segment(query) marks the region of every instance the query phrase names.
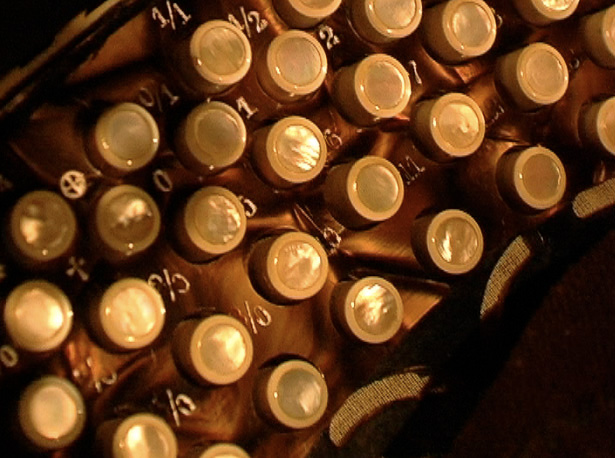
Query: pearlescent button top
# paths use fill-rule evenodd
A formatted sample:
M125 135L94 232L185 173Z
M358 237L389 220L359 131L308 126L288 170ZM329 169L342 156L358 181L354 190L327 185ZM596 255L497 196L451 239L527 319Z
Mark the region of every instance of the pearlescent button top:
M379 277L368 277L352 282L342 282L337 285L333 294L334 299L333 306L338 319L345 330L358 339L367 343L377 344L385 342L391 339L401 327L403 316L403 302L396 288L388 281Z
M77 231L77 221L73 210L61 196L53 192L40 190L27 193L17 201L10 214L10 230L11 240L17 250L17 256L26 258L20 260L31 263L42 263L55 260L66 254L75 242Z
M255 164L265 179L275 186L288 187L307 182L315 178L323 170L327 155L327 146L321 130L312 122L305 118L297 116L290 116L282 119L262 132L255 133L255 141L253 149L253 157Z
M480 108L473 99L463 94L457 93L450 93L436 99L419 104L415 118L414 128L419 139L430 151L432 158L445 160L467 156L475 152L483 142L485 131L485 123L484 116Z
M7 298L4 310L4 320L7 332L17 347L34 352L43 352L53 350L59 347L67 337L72 329L73 311L69 299L57 286L45 281L37 280L25 282L13 289Z
M111 252L109 253L102 252L106 256L112 256L113 252L118 252L125 256L130 256L142 252L151 246L159 235L161 221L159 210L153 199L144 191L137 187L130 185L118 185L106 191L97 202L95 209L95 226L98 236Z
M563 165L559 158L549 149L539 146L535 146L524 150L506 154L500 160L498 164L498 184L502 193L510 200L530 211L540 211L555 206L562 198L566 188L566 173Z
M328 66L326 54L320 43L311 35L305 32L296 30L290 30L280 34L270 43L263 60L259 62L259 80L265 91L272 97L281 101L292 101L304 96L311 94L320 88L324 81Z
M525 110L530 110L555 103L563 97L568 87L569 75L566 62L558 51L551 46L544 43L532 43L526 47L499 58L496 69L496 77L505 88L518 106Z
M472 270L478 263L482 256L484 243L481 229L475 220L468 214L459 210L452 209L443 211L433 216L427 216L418 219L413 226L412 243L413 248L422 261L444 273L455 275L463 274Z
M341 4L341 0L273 0L273 5L276 11L290 27L299 28L308 28L313 26L322 20L334 13Z
M94 130L94 140L97 151L104 163L120 172L126 173L140 169L152 161L158 149L160 141L160 135L156 121L149 112L139 105L132 103L121 103L107 110L98 118Z
M265 239L257 243L256 247L250 259L250 271L252 279L256 282L266 296L272 300L285 302L304 300L314 296L324 287L328 274L328 259L323 247L314 237L302 232L288 232L279 236Z
M209 102L197 106L190 112L178 131L180 148L177 152L180 160L189 169L193 168L198 172L210 173L232 165L242 156L246 145L247 137L246 127L239 113L229 105L219 102Z
M261 404L270 416L278 423L288 428L297 429L307 428L317 423L322 417L326 409L328 401L328 391L323 374L311 364L301 360L289 360L277 366L270 374L265 383L264 389L261 395Z
M105 339L109 341L113 347L123 350L135 350L150 345L159 335L164 325L166 312L163 300L157 290L151 286L146 281L136 278L125 278L114 283L105 291L96 307L96 313Z
M125 419L118 425L113 434L111 439L110 454L110 458L176 458L178 450L177 445L177 440L173 431L163 419L155 415L144 413L133 415Z
M520 15L528 22L539 26L548 24L552 22L562 20L567 18L573 14L579 4L579 0L513 0L516 8Z
M440 58L447 62L456 63L480 56L489 51L495 42L497 27L495 17L490 7L483 0L449 0L426 10L423 23L424 37L429 48Z
M225 385L234 383L244 376L250 367L253 359L253 346L251 337L245 326L234 318L224 315L214 315L200 321L196 320L190 320L180 324L175 333L173 340L173 349L175 358L178 364L198 381L204 384Z
M581 133L585 140L592 146L611 157L615 156L615 96L606 100L592 104L585 110L581 118Z
M86 411L82 396L75 386L67 380L56 376L45 376L30 384L21 395L18 408L19 424L25 436L36 448L47 451L58 450L66 447L73 443L80 435L85 425Z
M240 447L236 445L228 443L219 443L207 448L204 452L199 455L198 454L198 458L250 458L250 456Z
M594 62L599 65L608 68L615 68L615 5L586 17L582 21L581 29L584 47Z
M422 18L422 0L352 0L350 4L351 17L356 32L366 40L376 43L383 43L406 37L413 33L417 28Z
M408 73L399 61L385 54L372 54L355 65L341 69L337 74L333 95L338 106L344 115L354 123L360 125L366 125L373 124L381 119L394 117L401 113L408 104L411 93L411 86Z
M193 34L190 43L190 54L195 68L204 80L216 86L221 90L240 81L248 73L252 60L252 54L250 44L244 33L229 22L220 20L213 20L200 25Z
M203 253L203 257L217 256L229 252L238 246L242 241L246 231L247 222L244 208L237 196L227 189L216 186L209 186L198 191L190 197L183 213L182 224L192 246Z
M383 158L372 156L366 156L352 163L340 165L332 169L328 175L325 184L325 199L330 210L335 218L348 227L359 227L363 225L385 221L395 215L401 206L404 196L404 187L402 178L396 167L389 161Z

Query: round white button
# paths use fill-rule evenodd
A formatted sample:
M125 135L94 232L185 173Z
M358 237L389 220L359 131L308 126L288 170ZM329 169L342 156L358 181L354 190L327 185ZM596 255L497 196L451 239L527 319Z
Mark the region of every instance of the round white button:
M317 294L325 284L328 273L328 259L323 247L313 236L300 232L289 232L273 238L265 239L258 243L250 259L250 272L253 279L267 297L274 301L284 302L305 300Z
M250 67L252 60L252 54L250 44L244 33L229 22L220 20L214 20L205 23L198 27L192 36L190 43L190 54L195 68L202 78L213 85L219 86L215 92L219 92L243 79Z
M462 211L453 209L443 211L433 216L420 217L414 224L412 230L412 246L422 262L426 263L427 267L434 267L441 272L454 275L464 274L472 270L481 259L484 245L482 232L476 221L468 214Z
M592 146L611 157L615 156L615 96L608 99L591 105L583 112L580 125L582 138Z
M103 338L111 344L113 348L124 350L136 350L150 345L159 335L164 325L166 312L163 300L157 290L143 280L136 278L125 278L114 283L105 291L96 307L94 319L98 321L104 334Z
M352 163L341 165L332 169L326 178L324 194L327 205L334 217L347 227L358 227L387 220L397 213L402 203L404 195L403 181L399 172L395 166L386 159L373 156L367 156Z
M436 160L446 161L454 158L465 157L475 152L479 148L483 141L485 133L485 121L484 116L480 108L473 99L463 94L455 93L450 93L436 99L420 103L417 108L414 125L414 130L419 139L428 150L428 154Z
M579 4L579 0L513 0L516 8L519 13L527 22L541 26L546 25L552 22L562 20L567 18L573 14Z
M141 458L145 457L166 458L177 458L177 440L173 431L163 419L155 415L143 413L133 415L127 418L120 423L114 433L112 438L111 449L112 458Z
M151 246L159 235L161 221L159 210L153 199L145 192L139 188L131 185L118 185L105 192L96 204L95 213L95 226L98 236L107 247L109 252L102 252L103 256L113 258L114 254L119 252L124 256L130 256L142 252Z
M588 16L582 20L581 30L585 49L596 64L608 68L615 68L615 5Z
M388 281L379 277L367 277L354 282L342 282L337 285L333 293L333 307L339 321L344 329L351 335L364 342L375 344L383 343L389 340L397 333L401 326L403 317L403 302L396 288Z
M213 173L223 168L233 165L243 154L247 139L246 127L239 113L228 105L220 102L209 102L197 106L188 115L178 130L178 149L177 153L180 160L186 167L201 173Z
M29 385L20 397L18 410L20 426L27 439L36 447L43 450L57 450L67 447L77 439L83 430L85 423L86 411L83 399L80 393L74 385L65 379L54 376L45 376Z
M309 28L315 25L322 20L334 13L341 4L341 0L273 0L273 5L276 11L290 27L299 28Z
M289 360L276 367L270 374L265 383L264 393L260 394L261 404L273 420L286 427L294 429L303 429L314 425L321 419L326 409L328 401L328 390L323 375L310 363L300 360Z
M352 21L356 32L367 41L378 43L384 43L406 37L413 33L417 28L422 18L422 0L355 0L350 2L350 9Z
M423 24L424 38L429 48L439 57L447 62L456 63L480 56L488 52L495 42L497 28L495 16L490 7L483 0L451 0L426 10Z
M311 94L320 88L324 81L328 67L326 55L320 43L312 36L304 32L296 30L290 30L278 35L270 44L267 50L265 58L259 64L258 71L259 80L266 92L272 97L287 102Z
M236 195L224 188L216 186L209 186L198 191L190 197L183 212L182 227L189 239L190 245L186 250L197 250L201 253L194 253L188 257L196 261L208 259L231 251L241 243L245 234L247 222L244 207Z
M234 318L224 315L214 315L200 321L192 320L180 324L175 333L173 340L173 349L176 360L182 368L200 382L205 384L224 385L234 383L244 376L252 363L253 353L253 346L251 337L244 325Z
M498 166L498 184L502 193L513 202L530 211L540 211L555 206L562 198L566 188L566 175L564 167L559 158L549 149L539 146L535 146L524 150L504 155L500 160Z
M327 155L327 149L324 137L319 128L312 122L305 118L297 116L290 116L282 119L269 128L256 132L252 156L256 166L263 177L274 186L287 187L304 183L316 178L324 168Z
M59 258L68 252L75 242L77 234L77 221L73 210L63 198L54 192L40 190L30 192L19 199L13 208L10 215L10 230L11 240L18 252L19 258L24 257L23 261L33 263L40 267L41 263L50 262Z
M354 123L360 125L370 125L381 119L394 117L401 113L408 104L411 93L411 86L408 74L399 61L385 54L372 54L353 66L341 69L336 77L333 95L338 106L344 115Z
M145 166L152 161L158 149L160 141L160 135L156 121L149 112L139 105L132 103L122 103L107 110L98 118L94 130L94 139L97 152L104 163L121 172L125 173L137 170Z
M228 443L218 443L208 448L202 453L197 458L250 458L248 454L240 447L236 445Z
M533 43L499 59L496 68L496 77L505 88L514 101L521 109L530 110L554 103L561 99L567 90L569 81L569 75L566 62L558 51L551 46L544 43Z
M7 298L4 310L4 320L7 332L16 346L32 352L43 352L53 350L59 347L68 336L72 328L73 312L69 299L57 286L45 281L37 280L25 282L13 289Z

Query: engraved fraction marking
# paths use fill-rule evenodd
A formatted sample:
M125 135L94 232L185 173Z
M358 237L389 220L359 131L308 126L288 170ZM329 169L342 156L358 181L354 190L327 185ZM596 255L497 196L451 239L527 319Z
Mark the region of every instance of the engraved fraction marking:
M328 147L335 149L339 148L343 145L343 141L339 134L333 132L330 128L326 128L323 132L324 137Z
M259 111L258 108L255 108L251 107L243 96L240 97L236 99L237 111L241 113L244 112L247 119L249 119L255 114Z
M167 172L161 169L158 169L153 172L152 178L155 185L159 190L165 193L170 193L173 189L173 183Z
M89 274L83 269L86 264L85 258L78 258L72 255L69 259L69 267L66 271L66 274L70 277L74 277L76 273L83 282L87 282L89 279Z
M165 391L165 395L166 399L162 400L155 393L152 399L152 404L156 407L166 411L170 408L174 421L177 427L181 427L181 416L190 416L198 409L193 399L184 393L174 394L172 390L167 388Z
M156 107L159 112L163 114L167 104L171 107L175 105L180 99L180 97L172 92L165 83L162 83L154 88L148 87L141 87L138 92L137 101L146 108L152 108Z
M419 74L417 62L413 60L409 60L408 64L412 70L412 72L414 79L418 85L422 85L423 83L422 79Z
M251 307L247 300L243 304L245 310L245 314L238 306L233 309L238 317L244 322L246 326L250 327L255 335L258 334L259 327L266 328L272 324L272 318L269 312L261 306Z
M406 185L410 185L424 173L426 169L424 166L419 166L410 156L406 156L403 161L397 164L399 170Z
M334 32L334 31L331 27L327 25L321 24L318 29L318 35L320 39L324 41L327 49L330 50L336 45L340 44L340 40L338 36Z
M118 375L115 371L111 375L103 377L100 379L95 381L94 384L95 388L98 393L102 393L105 387L111 386L115 384L118 380Z
M244 205L245 213L245 214L247 218L251 218L255 216L258 210L258 208L256 204L251 200L247 198L242 195L239 195L238 198L240 202Z
M19 357L17 352L12 346L8 345L2 345L0 348L0 374L2 371L2 366L6 368L12 368L16 366L19 361Z
M176 18L177 20L176 14L181 20L181 25L186 25L191 18L191 14L186 14L176 3L172 3L167 0L165 4L167 17L162 13L158 7L154 7L152 10L152 19L158 22L162 30L169 24L173 30L177 30Z
M60 189L62 194L68 199L75 200L84 196L87 191L88 187L87 181L84 174L82 172L74 170L69 170L62 175L60 179Z
M191 285L187 278L183 275L179 273L175 273L171 274L168 269L164 268L162 274L153 273L149 276L147 281L149 285L155 288L161 293L161 289L165 289L169 291L169 296L172 302L176 302L177 298L177 295L184 295L190 291Z
M254 25L254 29L258 35L267 28L269 24L267 20L260 17L260 13L254 10L247 12L243 6L239 7L241 22L232 14L228 14L228 21L241 30L244 31L248 38L252 38L251 26Z

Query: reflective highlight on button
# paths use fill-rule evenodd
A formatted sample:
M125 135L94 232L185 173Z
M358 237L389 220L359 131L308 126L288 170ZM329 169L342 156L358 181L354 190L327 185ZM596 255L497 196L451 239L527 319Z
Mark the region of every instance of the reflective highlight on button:
M323 83L326 75L328 66L326 54L320 43L311 35L305 32L297 30L289 30L275 37L269 45L263 58L258 62L257 69L258 79L263 89L273 98L282 102L290 102L298 100L313 93L319 89Z
M412 227L412 247L419 260L425 267L442 273L454 275L464 274L474 269L482 257L484 245L482 232L477 222L468 214L460 210L450 209L434 215L421 217L416 220Z
M197 106L192 110L181 124L176 135L176 153L179 159L186 168L202 174L211 174L216 173L236 163L244 153L247 139L246 127L239 113L230 106L221 102L209 102Z
M77 221L74 212L69 204L59 195L49 191L39 190L27 193L18 200L11 211L9 219L9 225L10 237L17 261L35 268L41 268L67 255L73 249L77 236Z
M23 282L9 293L4 309L4 321L8 335L16 346L25 350L39 353L57 349L67 338L72 328L73 318L73 309L67 296L56 286L46 281L40 280Z
M297 28L309 28L317 24L324 19L334 13L341 4L341 0L272 0L275 10L280 16L290 27Z
M340 282L335 288L332 295L332 311L337 323L351 336L363 342L374 344L379 344L388 341L397 333L401 326L403 317L403 302L395 286L383 278L371 276L357 281L348 281Z
M167 423L159 416L147 413L138 413L121 420L110 420L99 427L96 438L102 449L104 458L140 458L145 457L168 458L176 458L178 453L177 439L173 431Z
M85 426L86 412L84 401L81 394L75 386L67 380L56 376L45 376L28 385L19 400L18 411L19 425L26 439L36 448L42 451L50 451L62 449L72 444L81 434Z
M259 410L263 415L279 425L292 429L304 429L315 425L323 417L328 401L328 391L323 374L311 364L302 360L288 360L274 368L267 371L257 383L256 394L256 399Z
M156 121L150 113L139 105L132 103L122 103L107 109L98 119L93 130L94 150L91 155L94 162L108 173L124 174L141 169L153 160L160 144L160 134Z
M93 306L91 313L92 324L95 332L103 344L112 350L127 351L141 349L151 344L159 335L164 325L166 313L165 305L158 291L143 280L136 278L126 278L116 282L109 286L99 300Z
M450 0L425 10L422 28L424 41L428 47L437 57L446 62L453 63L458 63L481 56L488 52L495 42L497 27L495 16L490 7L483 0Z
M270 300L274 302L284 303L303 300L313 297L322 289L327 279L329 266L327 255L319 241L310 235L300 232L288 232L279 236L267 238L257 242L250 257L250 277L257 288Z
M505 198L514 205L520 206L524 210L532 212L545 210L556 205L562 198L565 192L567 182L565 169L560 159L549 149L539 146L535 146L523 150L505 154L498 163L497 170L497 178L500 191Z
M333 92L333 98L343 115L357 125L366 126L376 124L379 120L397 116L405 109L410 99L411 91L411 85L408 73L400 62L392 57L385 54L372 54L361 61L351 66L342 68L335 77Z
M250 367L253 359L253 346L251 336L243 324L234 318L224 315L214 315L202 320L189 320L182 323L177 327L173 337L173 352L174 358L178 365L198 382L203 384L226 385L234 383L243 377Z
M404 196L404 187L402 178L396 167L386 159L373 156L367 156L354 162L336 166L328 174L325 183L324 196L328 209L337 220L344 225L351 228L359 228L367 225L385 221L395 215L401 206Z
M568 18L574 13L578 6L580 0L513 0L515 7L524 20L532 24L540 26L544 26L550 23Z
M584 48L596 64L608 68L615 68L615 5L606 9L590 15L584 18L581 23L581 33L583 40Z
M349 3L351 20L356 32L367 41L375 43L386 43L409 36L418 28L423 12L421 0L354 0Z
M603 101L594 103L584 110L581 116L580 125L582 139L588 144L603 153L608 157L615 157L615 96Z
M194 68L207 85L207 92L212 93L222 92L230 86L237 83L243 79L249 70L252 60L252 53L249 41L243 32L229 22L220 20L213 20L203 24L196 29L191 38L189 47L190 55Z
M193 262L203 262L232 251L240 244L244 237L246 231L247 221L244 206L236 195L227 189L216 186L209 186L202 189L190 196L178 219L176 226L176 235L182 255Z
M514 102L520 108L527 111L558 102L564 95L569 85L569 75L566 62L560 53L553 47L544 43L533 43L525 47L506 55L498 59L495 74L496 79L500 82Z
M465 157L473 153L479 148L483 141L485 133L485 121L484 116L480 108L473 99L463 94L457 93L450 93L435 99L419 103L414 117L413 130L418 139L427 149L426 153L433 159L440 161L446 161L457 158Z
M317 177L323 169L327 158L327 146L322 132L314 123L307 119L299 116L291 116L282 119L271 126L255 132L254 137L254 145L252 149L252 157L255 165L262 177L272 185L281 188L286 188L305 183Z
M95 237L103 244L102 255L112 261L118 261L141 253L149 248L156 240L160 230L161 220L159 211L155 202L146 192L139 188L131 185L118 185L106 191L99 199L95 205L93 227Z

